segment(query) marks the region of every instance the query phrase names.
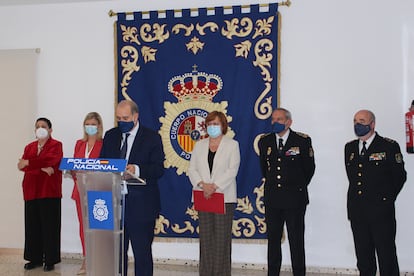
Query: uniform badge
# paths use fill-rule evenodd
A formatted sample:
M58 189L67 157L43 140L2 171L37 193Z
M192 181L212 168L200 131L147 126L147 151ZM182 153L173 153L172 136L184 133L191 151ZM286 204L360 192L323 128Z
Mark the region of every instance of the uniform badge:
M352 161L354 158L355 154L353 153L352 152L349 158L349 161Z
M269 146L267 149L267 155L270 155L272 151L271 147Z
M395 153L395 159L397 163L402 163L403 159L402 154L401 153L397 153L396 155Z
M378 161L385 160L386 158L386 154L385 152L381 152L379 153L372 153L369 157L369 161Z

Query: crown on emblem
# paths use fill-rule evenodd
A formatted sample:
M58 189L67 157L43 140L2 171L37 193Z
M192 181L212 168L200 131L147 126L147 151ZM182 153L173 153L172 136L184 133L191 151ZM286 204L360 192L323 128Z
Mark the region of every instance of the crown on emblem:
M106 201L102 199L96 199L95 202L96 205L105 205Z
M220 77L216 75L197 71L197 65L194 64L192 73L187 73L183 75L174 77L170 80L168 84L168 88L169 92L173 94L177 98L179 102L183 102L195 100L207 101L211 102L213 97L222 89L223 83Z

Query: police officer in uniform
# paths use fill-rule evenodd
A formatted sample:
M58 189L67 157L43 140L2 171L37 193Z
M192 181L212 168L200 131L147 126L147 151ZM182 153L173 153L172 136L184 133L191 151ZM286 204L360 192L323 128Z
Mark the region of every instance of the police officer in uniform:
M281 241L284 223L286 223L291 254L291 259L293 274L295 276L302 276L306 274L304 240L304 219L306 207L309 202L307 187L310 182L315 170L314 156L311 142L311 138L304 134L291 130L290 127L292 123L291 113L287 110L283 108L278 108L273 111L272 116L273 133L264 136L259 140L260 160L261 171L265 182L264 189L265 217L267 225L268 249L268 275L279 275L280 271L282 256L281 251Z
M354 129L357 139L345 144L345 165L349 183L347 209L353 235L358 267L361 276L375 276L377 271L376 258L377 254L381 276L399 276L399 270L395 242L396 231L395 210L394 203L406 179L406 173L400 147L396 141L382 137L375 132L375 116L370 110L359 110L354 117Z

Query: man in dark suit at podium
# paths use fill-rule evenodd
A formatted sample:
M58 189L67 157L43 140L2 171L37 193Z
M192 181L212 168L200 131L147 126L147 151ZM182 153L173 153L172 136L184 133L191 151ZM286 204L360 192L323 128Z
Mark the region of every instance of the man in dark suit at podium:
M124 158L128 160L127 173L131 178L140 179L145 181L145 185L128 185L128 193L125 201L125 225L124 229L125 245L124 249L125 265L124 275L127 275L128 246L130 240L134 254L135 270L135 275L149 276L153 274L152 244L154 236L155 221L158 217L160 210L160 196L157 181L164 173L164 169L163 165L164 157L163 149L160 136L155 132L139 124L138 118L139 116L138 107L135 102L127 100L120 101L116 108L116 118L118 122L118 126L107 131L104 137L102 149L100 155L101 158Z

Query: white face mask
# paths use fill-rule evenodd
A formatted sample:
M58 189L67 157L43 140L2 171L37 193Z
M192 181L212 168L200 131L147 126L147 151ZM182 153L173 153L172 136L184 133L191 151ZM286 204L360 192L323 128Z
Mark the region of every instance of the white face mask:
M38 139L43 139L47 138L49 134L47 129L43 128L39 127L41 128L37 128L35 133L36 133L37 140Z

